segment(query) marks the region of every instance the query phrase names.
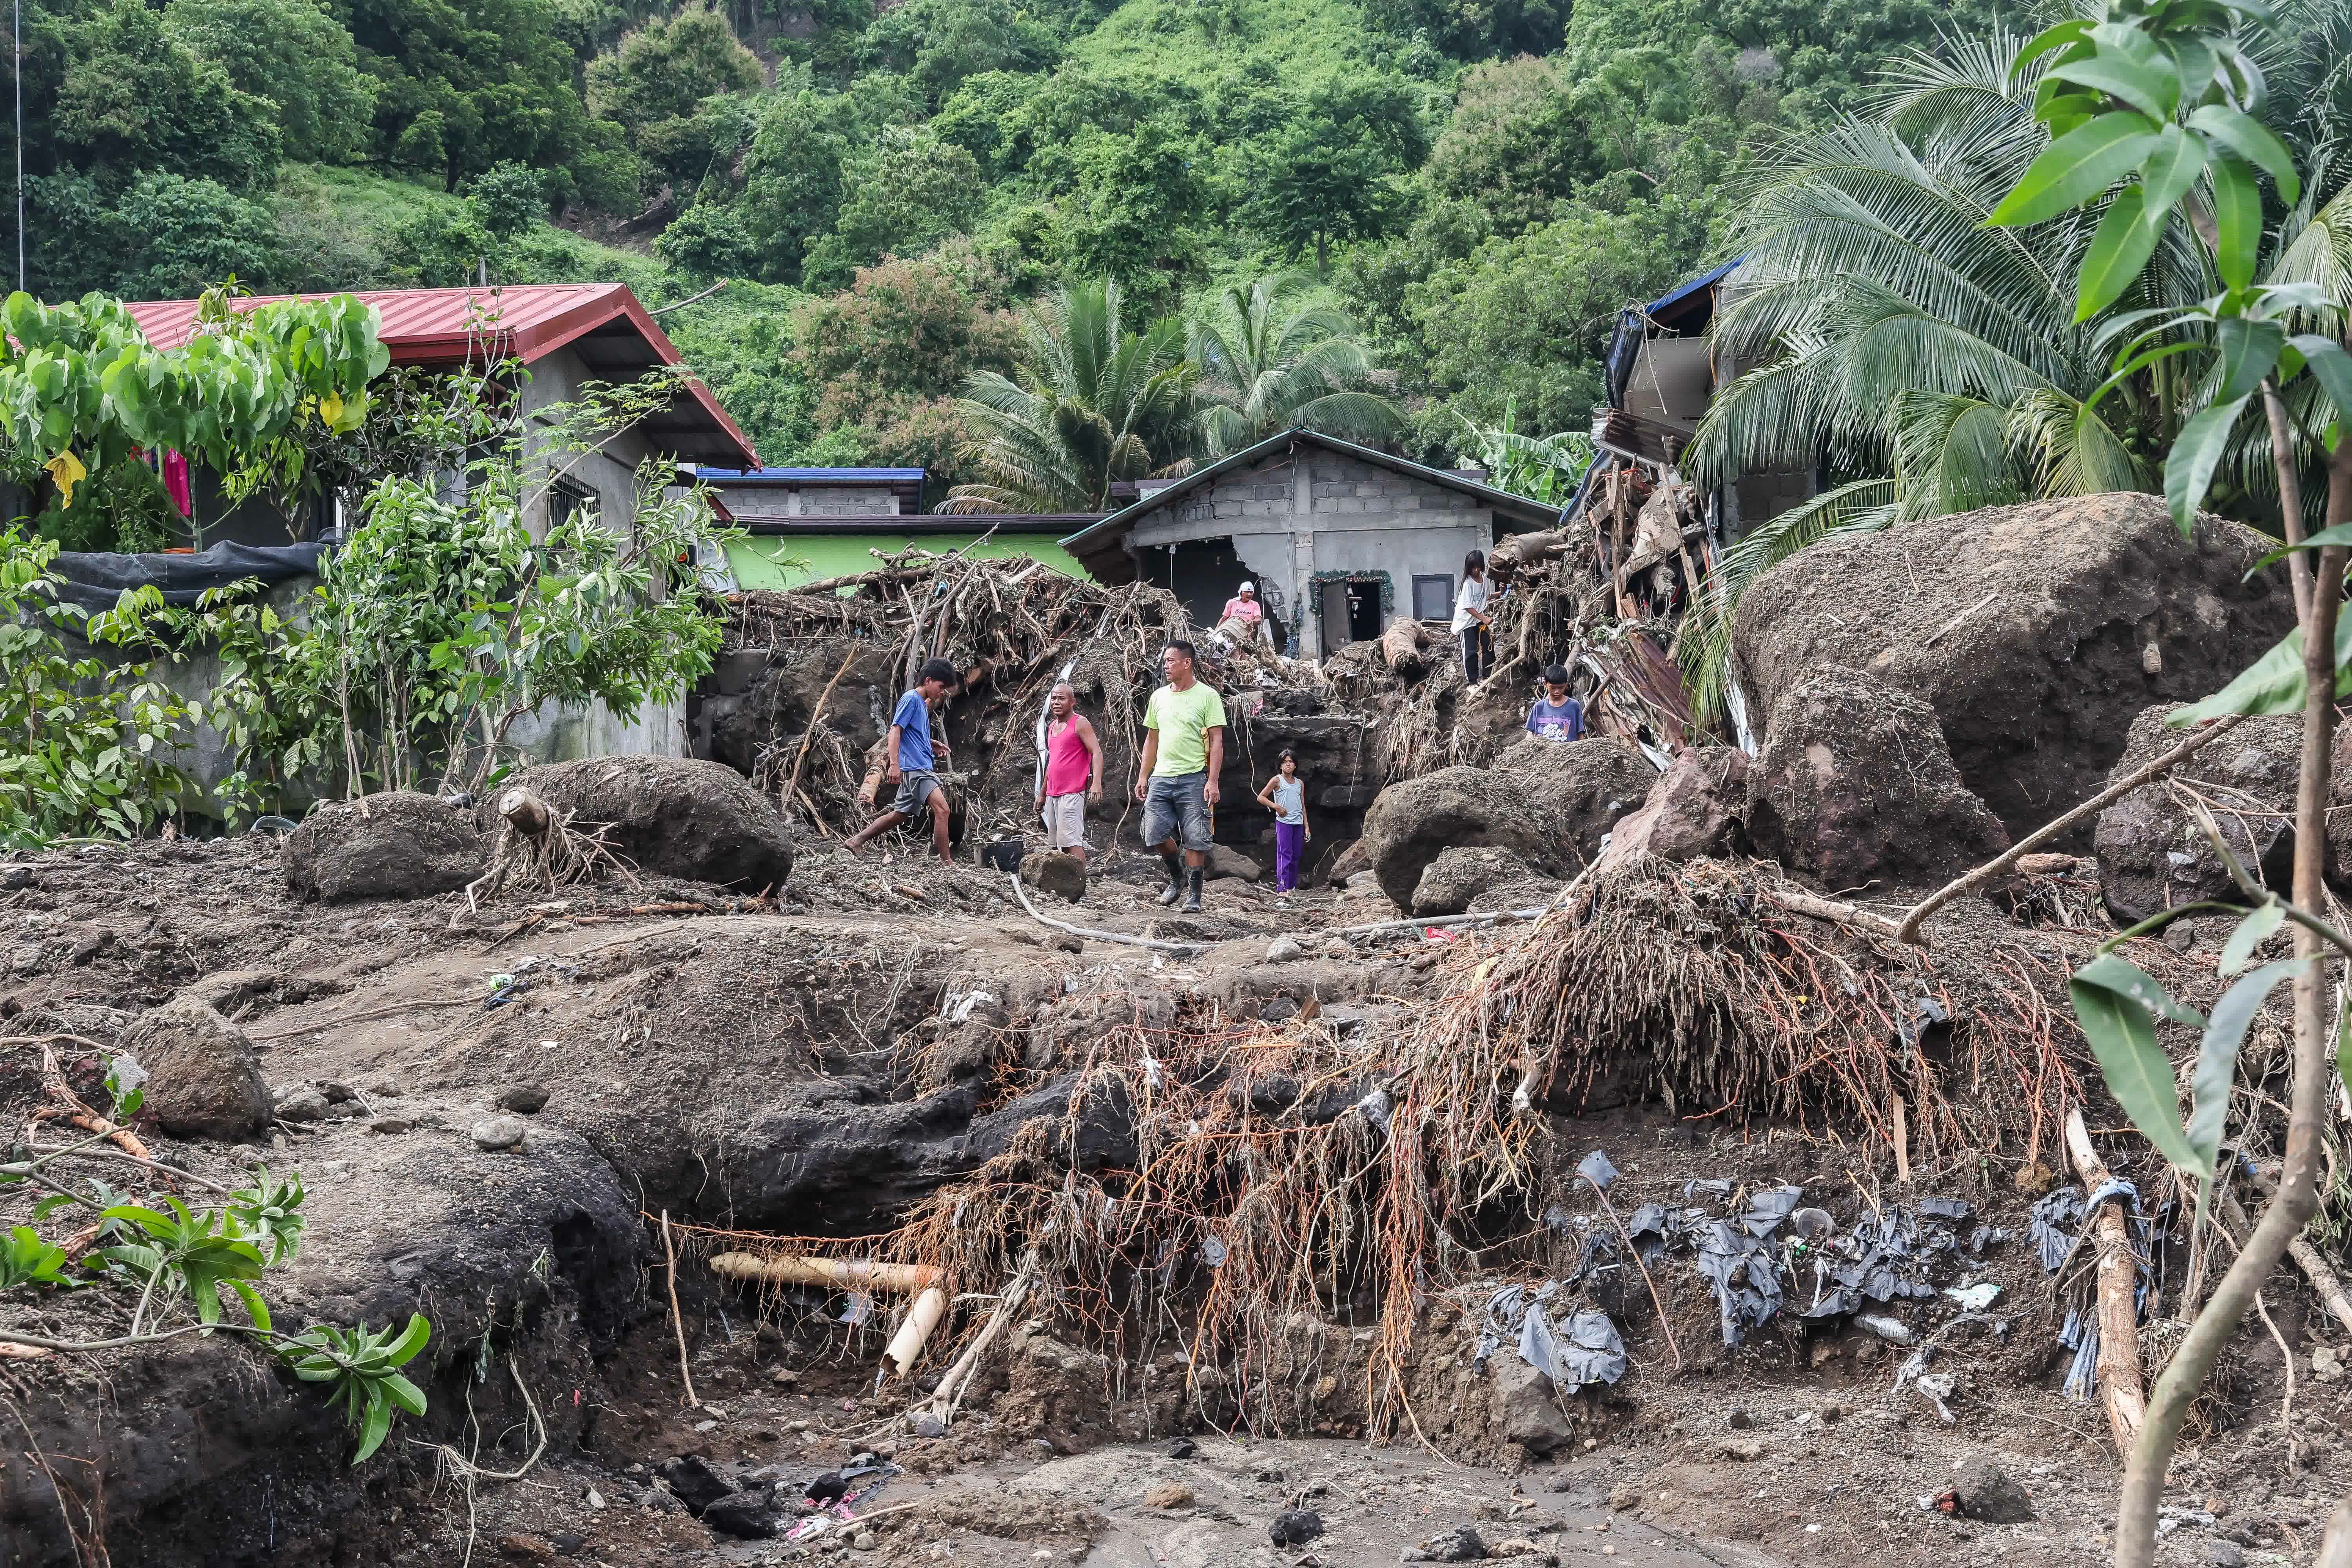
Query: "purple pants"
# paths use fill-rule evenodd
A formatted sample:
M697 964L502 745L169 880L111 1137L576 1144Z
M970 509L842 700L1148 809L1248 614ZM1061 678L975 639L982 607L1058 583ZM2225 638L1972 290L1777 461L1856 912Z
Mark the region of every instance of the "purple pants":
M1295 890L1298 882L1306 830L1305 825L1277 821L1276 825L1276 890L1284 892Z

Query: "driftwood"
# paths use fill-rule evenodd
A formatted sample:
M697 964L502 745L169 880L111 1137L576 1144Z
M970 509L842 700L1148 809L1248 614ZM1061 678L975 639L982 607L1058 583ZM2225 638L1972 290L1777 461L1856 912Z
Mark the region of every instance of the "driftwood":
M2306 1237L2298 1233L2288 1244L2288 1256L2301 1268L2330 1316L2347 1330L2352 1330L2352 1299L2340 1276ZM2223 1215L2242 1234L2251 1234L2252 1222L2226 1193L2220 1194ZM2276 1196L2276 1178L2270 1171L2256 1169L2252 1179L2266 1198Z
M1081 927L1043 915L1030 900L1017 875L1010 875L1012 887L1022 906L1033 918L1047 927L1086 939L1155 950L1190 953L1207 950L1219 944L1209 942L1172 942Z
M1544 531L1511 535L1496 544L1490 553L1490 564L1502 571L1515 572L1537 561L1562 557L1574 548L1574 540L1562 531Z
M2089 1221L2097 1237L2096 1305L2100 1338L2095 1376L2107 1412L2112 1437L2120 1455L2131 1455L2146 1416L2145 1388L2138 1351L2138 1330L2135 1301L2137 1265L2123 1212L2115 1201L2102 1201ZM2106 1170L2090 1142L2079 1107L2071 1107L2065 1121L2064 1139L2075 1168L2087 1191L2095 1193L2108 1181Z
M1417 621L1401 615L1391 623L1380 638L1380 660L1392 674L1408 682L1417 680L1428 672L1431 662L1429 632Z
M543 798L527 787L518 786L505 791L499 799L497 808L502 818L518 832L534 838L543 837L553 818L552 812Z

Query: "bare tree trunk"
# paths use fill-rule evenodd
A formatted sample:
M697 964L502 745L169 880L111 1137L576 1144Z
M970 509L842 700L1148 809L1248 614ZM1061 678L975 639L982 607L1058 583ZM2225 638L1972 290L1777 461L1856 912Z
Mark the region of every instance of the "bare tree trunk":
M2286 1145L2279 1189L2158 1379L2119 1496L2115 1561L2118 1568L2154 1568L2159 1508L2167 1472L2186 1415L2225 1344L2252 1304L2254 1297L2318 1207L2317 1173L2331 1052L2332 988L2319 938L2299 923L2294 928L2294 952L2309 963L2294 983L2295 1047ZM2293 897L2305 910L2325 908L2326 823L2335 721L2335 634L2344 590L2347 551L2336 546L2321 552L2309 613L2302 621L2307 692L2297 805ZM2352 442L2329 460L2328 526L2352 518Z
M2305 536L2303 524L2299 481L2294 457L2291 421L2271 379L2265 378L2260 386L2269 426L2279 489L2285 540L2290 544L2299 544ZM2296 551L2287 558L2298 624L2308 623L2312 605L2312 567L2307 552Z

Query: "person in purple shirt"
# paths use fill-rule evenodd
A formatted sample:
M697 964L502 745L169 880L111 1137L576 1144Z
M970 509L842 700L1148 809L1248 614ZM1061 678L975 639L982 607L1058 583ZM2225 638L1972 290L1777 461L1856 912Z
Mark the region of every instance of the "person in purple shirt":
M1548 741L1572 742L1581 738L1584 732L1583 704L1569 693L1569 670L1557 663L1544 669L1542 679L1547 694L1533 704L1524 727L1531 734Z

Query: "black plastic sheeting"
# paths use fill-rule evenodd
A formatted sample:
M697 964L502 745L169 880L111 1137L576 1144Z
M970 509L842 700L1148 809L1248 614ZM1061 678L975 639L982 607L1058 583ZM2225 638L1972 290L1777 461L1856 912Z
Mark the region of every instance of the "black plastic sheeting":
M1525 1285L1509 1285L1491 1298L1475 1363L1482 1369L1494 1352L1511 1341L1521 1359L1543 1373L1565 1393L1592 1383L1616 1384L1629 1366L1621 1335L1607 1313L1594 1309L1578 1309L1561 1319L1556 1330L1548 1307L1570 1288L1570 1281L1549 1280L1531 1290Z
M64 552L58 554L52 569L65 580L58 599L96 613L113 608L122 592L152 584L159 588L167 605L194 606L204 592L256 578L266 585L316 573L327 546L318 542L264 547L223 542L187 555Z
M1931 1197L1912 1207L1894 1206L1866 1213L1822 1246L1807 1246L1790 1222L1802 1198L1802 1187L1791 1185L1762 1190L1737 1215L1717 1218L1698 1208L1645 1205L1634 1212L1625 1227L1643 1265L1654 1264L1679 1242L1692 1247L1696 1265L1716 1290L1725 1345L1737 1345L1746 1331L1769 1321L1785 1305L1780 1269L1811 1259L1815 1298L1799 1315L1811 1321L1847 1315L1870 1306L1933 1299L1938 1293L1935 1279L1939 1262L1962 1262L2009 1234L1997 1226L1976 1226L1963 1237L1959 1228L1971 1215L1967 1202ZM1735 1187L1727 1180L1687 1183L1684 1197L1729 1198Z

